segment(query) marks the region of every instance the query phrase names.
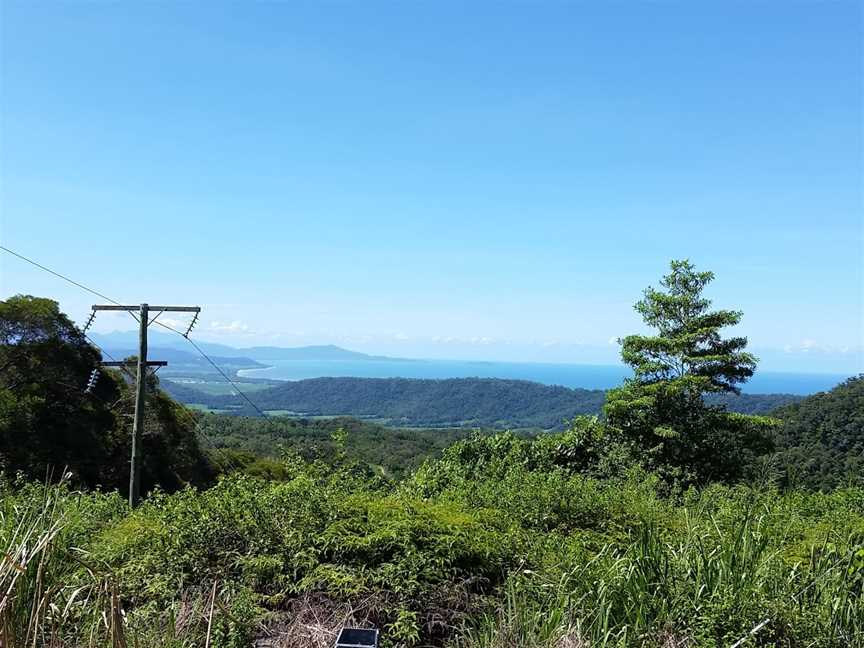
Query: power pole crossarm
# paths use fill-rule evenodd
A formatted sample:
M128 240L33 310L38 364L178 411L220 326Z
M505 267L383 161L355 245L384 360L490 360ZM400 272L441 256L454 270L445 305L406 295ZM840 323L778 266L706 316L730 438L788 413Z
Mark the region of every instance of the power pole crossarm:
M200 312L200 307L182 306L148 306L148 310L152 311L175 312ZM140 305L93 305L92 308L95 311L137 311L141 309Z

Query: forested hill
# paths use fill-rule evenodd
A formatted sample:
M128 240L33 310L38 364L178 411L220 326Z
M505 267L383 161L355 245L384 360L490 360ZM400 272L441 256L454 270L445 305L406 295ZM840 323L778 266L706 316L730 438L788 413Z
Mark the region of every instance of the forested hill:
M562 427L565 420L584 414L599 414L605 399L604 390L587 390L545 385L523 380L466 378L436 380L393 378L317 378L284 383L255 393L251 396L261 410L287 412L308 415L344 415L375 418L391 425L553 429ZM205 395L197 390L165 380L163 385L174 397L184 402L201 404L214 409L229 410L244 414L255 414L240 397ZM789 395L748 395L715 397L712 402L725 404L728 409L744 413L766 413L779 406L795 402L799 398Z
M789 485L804 486L826 490L848 483L864 484L864 374L847 380L830 391L808 397L797 403L780 408L773 414L785 421L778 442L778 458Z
M263 410L284 410L311 415L346 415L376 418L393 425L467 427L526 427L555 428L576 415L599 413L605 398L603 390L586 390L544 385L520 380L462 378L437 380L429 379L317 378L286 383L254 393L255 403ZM222 407L241 404L238 398L219 397L209 399L208 405Z

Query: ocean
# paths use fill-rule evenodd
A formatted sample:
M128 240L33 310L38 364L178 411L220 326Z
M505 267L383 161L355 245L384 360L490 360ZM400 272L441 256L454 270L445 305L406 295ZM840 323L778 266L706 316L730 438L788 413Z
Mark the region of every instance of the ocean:
M414 378L435 379L469 377L521 379L545 384L587 389L607 389L620 384L630 371L623 366L607 365L452 361L438 360L363 360L359 361L316 361L286 362L262 369L241 370L238 374L244 377L286 380L296 380L321 377ZM784 393L806 395L831 389L849 376L838 374L821 374L766 372L759 371L744 387L743 391L750 393Z

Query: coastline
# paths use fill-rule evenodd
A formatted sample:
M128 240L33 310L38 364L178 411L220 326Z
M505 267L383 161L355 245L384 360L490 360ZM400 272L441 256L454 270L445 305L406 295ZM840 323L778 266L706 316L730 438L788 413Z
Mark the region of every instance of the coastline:
M366 362L360 363L318 363L314 362L274 364L268 366L237 370L236 375L240 378L291 382L322 377L389 378L424 379L438 380L452 378L492 378L529 381L552 386L556 385L574 389L608 389L620 384L627 376L627 370L620 366L608 365L574 365L566 364L427 361L423 363ZM830 389L849 377L842 374L825 374L764 371L758 373L744 387L743 392L751 394L774 394L783 393L803 396Z
M259 376L249 375L255 372L264 372L272 370L277 369L277 365L269 365L271 366L260 367L245 369L238 369L236 372L236 376L239 378L256 378ZM276 378L273 380L285 380L280 378Z

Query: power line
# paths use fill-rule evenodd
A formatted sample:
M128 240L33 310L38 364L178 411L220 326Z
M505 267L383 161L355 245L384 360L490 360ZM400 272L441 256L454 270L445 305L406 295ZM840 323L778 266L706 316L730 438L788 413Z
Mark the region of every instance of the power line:
M214 451L219 454L230 467L238 471L242 471L243 467L228 454L225 449L221 448L202 430L203 420L197 417L192 408L181 404L177 411L185 417L192 433L205 441L210 447ZM90 392L113 410L119 401L112 404L98 396L95 392ZM135 377L124 365L120 367L133 381ZM105 351L101 349L99 350L113 360L112 356ZM154 375L160 367L156 367L150 375ZM90 341L94 346L99 347Z
M213 440L206 434L202 428L204 422L203 417L198 416L193 408L179 402L180 406L178 410L187 420L190 425L192 433L207 442L214 451L220 454L227 464L234 469L238 471L242 471L243 467L228 454L225 449L217 446Z
M93 389L97 383L93 379L93 375L91 372L91 383L83 393L100 401L106 405L110 411L114 411L117 406L124 398L122 397L112 403L101 396ZM105 355L113 359L113 358L108 352L101 348L91 339L85 334L82 336L93 346L99 350L101 354ZM52 383L66 387L72 391L76 391L75 387L67 383L61 381L55 378ZM123 367L119 367L124 370L131 379L135 378ZM47 381L42 381L42 384L48 385Z
M197 418L189 406L182 405L178 410L182 415L186 417L190 425L192 433L207 442L214 451L220 454L227 464L235 470L242 471L242 466L235 461L224 449L217 446L212 439L207 436L202 429L203 420ZM104 355L111 359L112 361L117 362L115 358L109 353L103 349L84 333L85 338ZM135 377L126 366L121 364L119 368L134 381ZM162 367L156 366L150 375L154 375ZM114 406L101 399L113 409Z
M156 316L148 320L145 315L140 318L134 318L145 327L154 323L185 338L231 385L239 393L249 402L251 406L263 416L267 417L260 408L246 396L209 356L202 351L187 335L162 322L156 320L165 311L161 310ZM192 424L192 432L207 442L214 450L220 454L233 469L242 471L242 465L238 464L227 452L215 445L213 441L203 433L201 427L203 420L195 418L190 408L183 406L179 410L186 416ZM157 365L150 375L154 375L162 367Z
M102 354L103 356L107 356L112 362L119 362L111 354L101 347L91 338L85 333L83 333L84 338ZM122 364L119 368L130 377L134 379L134 377L128 369Z
M254 403L220 367L192 340L184 333L162 322L156 320L150 321L179 335L188 341L202 357L210 363L217 371L252 408L262 416L266 417L265 412ZM119 302L87 286L51 269L4 246L0 246L2 250L32 265L64 280L111 303L120 306ZM130 311L126 311L137 321L139 319Z
M0 249L24 261L65 281L90 293L116 305L121 303L97 291L68 277L45 266L0 244ZM139 320L133 313L129 314L137 321Z
M206 435L202 429L203 420L196 417L191 408L182 404L178 411L187 419L193 434L198 436L208 443L213 450L221 455L226 462L235 470L242 471L242 466L235 461L229 454L219 447ZM114 361L114 357L102 349L91 340L91 344ZM134 380L134 375L122 364L119 368L127 374L130 378ZM149 374L152 376L162 367L158 366Z
M114 304L118 304L120 303L93 289L73 280L66 276L42 265L37 262L22 255L4 246L0 246L0 249L45 271L62 279L67 282L110 302Z
M234 381L230 379L224 371L205 353L198 346L193 340L186 338L193 347L219 372L246 401L251 406L263 417L267 417L266 413L260 408L241 390L239 388Z
M27 257L4 246L0 245L0 249L38 268L111 303L120 306L120 302L100 292L49 268ZM184 334L170 326L158 321L150 321L185 338L217 371L261 416L266 417L266 415L206 353L192 340L188 338L188 333ZM193 433L197 433L207 441L216 451L223 452L200 429L201 421L195 421L190 409L184 405L180 410L189 417L194 425ZM113 361L117 362L110 353L103 349L84 333L84 337L88 342ZM223 453L224 458L236 469L242 469L227 453ZM133 312L127 311L137 323L139 319ZM121 369L131 376L130 371L121 365Z
M266 413L253 402L222 369L218 364L207 355L196 343L181 332L174 328L161 322L154 322L158 325L179 335L188 341L203 358L208 361L213 368L232 386L237 393L245 399L247 403L263 417L267 417Z

